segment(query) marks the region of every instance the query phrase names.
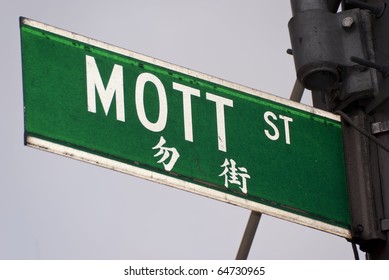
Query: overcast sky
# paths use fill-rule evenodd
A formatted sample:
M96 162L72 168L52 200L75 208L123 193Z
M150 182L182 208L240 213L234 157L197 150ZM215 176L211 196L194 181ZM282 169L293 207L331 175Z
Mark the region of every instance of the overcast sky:
M250 214L248 210L95 166L23 146L23 103L19 24L20 15L172 63L286 98L290 95L295 79L293 58L285 53L290 46L287 24L291 16L289 1L225 0L201 0L191 1L179 0L43 1L14 0L2 5L0 10L1 30L1 63L0 122L1 126L0 193L0 259L234 259ZM353 259L351 244L342 238L268 216L263 216L248 259ZM304 102L309 104L310 98L305 97Z

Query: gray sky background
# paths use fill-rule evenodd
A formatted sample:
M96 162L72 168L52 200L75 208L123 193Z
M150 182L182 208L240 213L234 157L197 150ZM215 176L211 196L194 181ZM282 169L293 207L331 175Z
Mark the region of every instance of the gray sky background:
M287 24L291 16L289 1L227 0L173 0L81 1L3 0L0 11L1 31L1 62L0 125L1 129L0 178L0 259L234 259L251 211L245 209L91 165L23 146L23 104L19 25L19 16L23 16L198 71L289 99L295 78L293 58L285 53L290 46ZM353 259L351 244L342 238L264 215L261 221L248 259ZM309 104L310 98L305 97L304 102Z

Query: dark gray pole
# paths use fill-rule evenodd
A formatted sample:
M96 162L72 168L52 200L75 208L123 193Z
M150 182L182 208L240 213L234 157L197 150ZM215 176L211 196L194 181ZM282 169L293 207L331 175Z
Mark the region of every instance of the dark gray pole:
M292 92L290 98L290 100L297 102L300 102L302 98L304 90L304 88L300 81L296 79Z
M383 217L380 223L381 229L384 233L387 240L379 241L368 254L368 259L389 260L389 175L389 153L378 147L377 149L378 161L377 174L378 174L381 187L381 192L383 208ZM373 31L373 37L375 52L375 63L381 64L387 67L389 60L389 0L380 1L374 0L375 1L369 0L365 3L378 7L384 3L386 5L386 9L383 14L375 19ZM380 76L380 83L379 93L381 100L385 100L378 110L372 113L373 119L373 126L376 127L371 131L379 140L389 146L389 132L386 128L389 121L389 79L386 72Z
M250 251L251 246L259 223L262 215L261 213L255 211L251 211L251 213L244 233L238 252L236 258L236 260L246 260Z

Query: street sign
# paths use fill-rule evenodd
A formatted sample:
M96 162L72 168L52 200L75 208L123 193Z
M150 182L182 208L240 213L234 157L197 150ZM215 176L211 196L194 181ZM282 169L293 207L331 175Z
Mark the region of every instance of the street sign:
M338 116L200 73L28 19L21 18L21 26L26 145L41 149L161 183L345 237L350 237L350 225L343 153L341 123Z

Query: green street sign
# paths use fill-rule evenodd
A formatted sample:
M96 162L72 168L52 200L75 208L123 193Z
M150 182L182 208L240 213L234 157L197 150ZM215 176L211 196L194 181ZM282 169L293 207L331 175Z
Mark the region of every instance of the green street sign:
M21 27L26 145L38 148L192 192L348 238L351 236L340 120L338 116L200 73L28 19L21 18Z

